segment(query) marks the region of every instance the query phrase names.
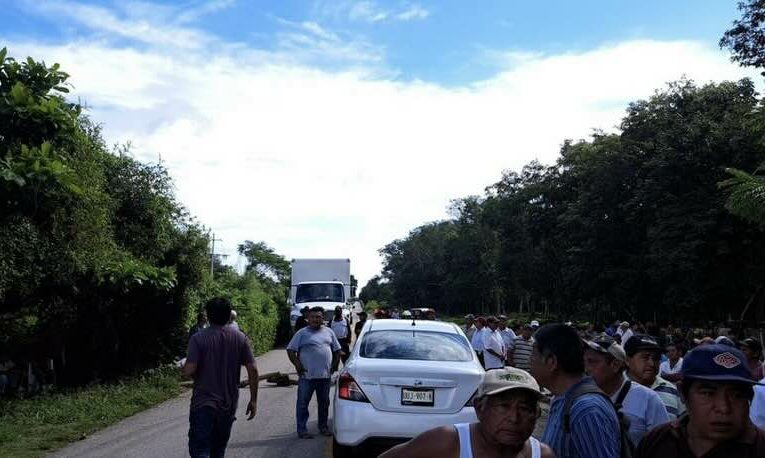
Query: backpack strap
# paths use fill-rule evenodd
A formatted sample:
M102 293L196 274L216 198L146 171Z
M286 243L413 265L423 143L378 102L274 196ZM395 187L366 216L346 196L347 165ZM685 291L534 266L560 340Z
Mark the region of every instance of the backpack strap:
M631 380L626 380L617 397L613 404L617 412L621 413L623 402L631 387Z
M595 383L590 381L581 384L574 389L566 398L564 402L563 413L563 425L564 433L569 434L571 430L570 420L571 412L571 408L575 400L581 396L587 394L597 394L606 397L611 402L609 397L597 387Z

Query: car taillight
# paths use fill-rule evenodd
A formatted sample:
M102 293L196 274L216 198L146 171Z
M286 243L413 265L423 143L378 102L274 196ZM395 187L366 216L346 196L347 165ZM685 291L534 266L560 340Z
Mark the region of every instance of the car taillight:
M339 376L338 383L338 397L341 399L363 402L370 402L366 396L350 374L344 372Z
M465 407L474 407L474 401L477 395L477 390L469 399L465 405Z

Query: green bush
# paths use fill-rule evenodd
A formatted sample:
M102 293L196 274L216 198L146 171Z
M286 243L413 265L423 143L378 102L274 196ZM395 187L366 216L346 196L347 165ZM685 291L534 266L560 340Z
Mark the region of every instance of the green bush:
M227 270L218 274L215 280L206 292L204 300L217 296L227 297L232 303L233 308L238 314L237 322L240 328L248 337L256 354L260 354L271 350L275 344L278 330L283 313L287 306L284 299L286 292L282 293L282 288L263 282L252 272L239 275L231 270Z

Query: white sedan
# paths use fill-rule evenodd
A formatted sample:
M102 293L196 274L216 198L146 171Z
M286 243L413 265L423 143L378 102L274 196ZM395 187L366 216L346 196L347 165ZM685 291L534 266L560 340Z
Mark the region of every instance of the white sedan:
M471 401L485 373L463 332L454 324L444 322L377 319L367 322L358 338L345 367L338 377L333 404L333 457L351 457L357 447L375 442L392 443L405 441L431 428L451 424L477 421Z

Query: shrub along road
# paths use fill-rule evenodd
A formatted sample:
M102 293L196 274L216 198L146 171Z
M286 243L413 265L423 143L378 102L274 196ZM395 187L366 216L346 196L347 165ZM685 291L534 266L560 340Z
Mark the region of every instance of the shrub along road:
M240 389L239 407L227 451L227 456L272 458L291 457L314 457L331 456L331 439L320 436L307 440L300 440L296 438L295 414L296 386L277 387L262 380L260 384L257 416L252 421L246 421L244 414L249 397L249 389ZM112 456L135 457L157 456L168 457L188 457L187 440L190 391L178 397L127 419L113 426L98 432L86 439L55 452L54 456ZM287 358L285 350L280 349L268 352L256 358L260 374L278 371L285 373L294 371ZM317 432L315 396L310 407L309 431Z

